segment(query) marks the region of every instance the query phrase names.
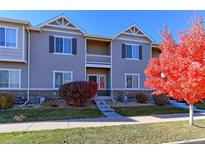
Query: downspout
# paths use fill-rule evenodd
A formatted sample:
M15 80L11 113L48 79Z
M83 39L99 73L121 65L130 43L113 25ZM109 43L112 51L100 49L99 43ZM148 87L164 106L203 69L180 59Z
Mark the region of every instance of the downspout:
M28 75L27 73L28 77L27 84L28 84L27 91L27 98L26 102L23 102L25 103L19 106L20 108L25 106L30 100L30 32L28 28L26 28L26 29L28 33L28 40L27 38L28 46L28 55L27 53L28 59L28 63L27 61L28 65L28 68L27 66L28 71L27 69Z

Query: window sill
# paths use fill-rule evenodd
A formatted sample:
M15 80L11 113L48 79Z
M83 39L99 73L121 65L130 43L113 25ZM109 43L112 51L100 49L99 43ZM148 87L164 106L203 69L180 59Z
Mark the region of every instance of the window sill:
M125 88L125 90L140 90L140 88Z
M20 88L0 88L0 90L18 90L22 88Z
M10 47L4 46L0 46L0 48L7 49L18 49L18 47Z
M142 59L135 59L129 58L125 58L125 60L131 60L136 61L140 61Z
M72 56L73 54L60 53L59 53L54 52L54 53L51 54L60 55Z

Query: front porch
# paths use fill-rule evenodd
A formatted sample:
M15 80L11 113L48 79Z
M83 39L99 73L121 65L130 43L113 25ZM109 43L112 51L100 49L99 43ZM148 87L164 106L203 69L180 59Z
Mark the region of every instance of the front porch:
M87 75L86 77L87 81L93 81L97 83L98 85L98 94L96 95L101 96L111 96L111 73L110 68L101 68L91 67L87 67L86 69Z

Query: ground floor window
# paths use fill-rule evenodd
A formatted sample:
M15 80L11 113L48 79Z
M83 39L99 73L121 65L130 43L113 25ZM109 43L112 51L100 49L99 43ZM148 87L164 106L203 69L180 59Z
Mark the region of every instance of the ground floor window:
M140 88L140 75L138 74L125 74L125 86L127 89L131 89Z
M20 88L20 82L21 72L20 70L16 70L10 69L9 70L5 69L0 69L0 88Z
M54 86L52 87L56 88L60 88L60 86L66 83L72 82L73 78L73 73L69 71L54 71L54 76L53 74L54 78Z

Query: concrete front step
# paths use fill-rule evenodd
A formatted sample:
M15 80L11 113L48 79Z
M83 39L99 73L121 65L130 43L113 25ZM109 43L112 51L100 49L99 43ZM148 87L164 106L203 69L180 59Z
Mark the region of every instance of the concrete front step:
M112 97L110 96L97 96L93 99L97 102L98 101L112 101Z

